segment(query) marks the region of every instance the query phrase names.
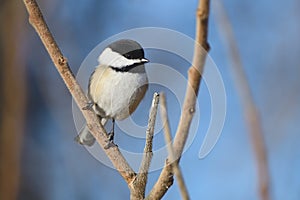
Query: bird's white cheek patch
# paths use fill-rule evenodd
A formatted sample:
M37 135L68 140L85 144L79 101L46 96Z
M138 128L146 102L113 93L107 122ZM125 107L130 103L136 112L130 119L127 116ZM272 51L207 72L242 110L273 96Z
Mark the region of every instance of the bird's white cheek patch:
M123 67L132 65L136 63L141 63L141 60L139 59L128 59L125 57L116 52L112 51L110 48L106 48L101 54L98 59L98 62L101 64L108 65L117 68L121 68Z

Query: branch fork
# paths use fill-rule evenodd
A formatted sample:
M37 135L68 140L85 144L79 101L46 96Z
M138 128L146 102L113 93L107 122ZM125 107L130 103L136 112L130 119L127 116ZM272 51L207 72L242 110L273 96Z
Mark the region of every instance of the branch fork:
M139 199L161 199L173 183L173 176L174 172L180 182L180 172L178 164L189 132L189 128L195 111L195 105L206 57L209 46L207 40L209 8L209 0L200 0L196 14L196 38L193 63L188 72L188 82L187 89L181 116L173 143L170 143L170 130L167 132L168 125L165 126L166 138L169 137L166 143L169 144L169 158L164 167L155 185L145 198L145 191L148 172L153 153L152 152L152 144L154 127L157 110L159 94L155 93L153 97L153 102L150 110L144 155L138 174L135 173L121 153L117 146L105 150L106 140L106 131L100 123L96 114L92 111L81 109L87 105L88 101L81 88L77 82L69 66L67 59L62 54L51 33L35 0L23 0L29 15L29 21L36 31L47 50L54 64L86 120L88 127L116 169L127 183L131 193L130 199ZM186 190L186 194L182 193L183 199L189 199L188 195ZM185 189L180 186L182 192Z

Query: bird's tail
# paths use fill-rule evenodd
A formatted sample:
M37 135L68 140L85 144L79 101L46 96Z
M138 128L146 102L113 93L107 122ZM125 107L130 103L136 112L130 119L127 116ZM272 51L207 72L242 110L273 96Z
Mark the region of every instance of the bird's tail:
M78 135L74 138L76 142L77 141L80 144L84 145L91 146L94 144L96 139L94 137L90 132L86 124L85 124L80 131ZM107 121L107 119L103 118L101 119L101 123L104 127Z

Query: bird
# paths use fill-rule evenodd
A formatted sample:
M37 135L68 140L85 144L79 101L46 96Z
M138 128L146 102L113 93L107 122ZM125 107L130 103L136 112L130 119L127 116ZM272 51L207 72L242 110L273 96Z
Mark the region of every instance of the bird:
M98 58L99 65L94 70L89 79L88 90L87 95L89 99L89 103L82 109L93 109L99 118L102 125L104 126L108 120L112 120L112 129L108 134L108 145L105 147L108 148L115 145L113 141L114 139L114 130L115 120L123 120L129 117L136 109L144 97L146 92L148 89L148 79L144 64L150 61L144 57L144 50L138 42L130 39L121 39L109 44L102 52ZM89 130L86 124L85 124L75 139L79 144L91 146L95 143L95 139Z

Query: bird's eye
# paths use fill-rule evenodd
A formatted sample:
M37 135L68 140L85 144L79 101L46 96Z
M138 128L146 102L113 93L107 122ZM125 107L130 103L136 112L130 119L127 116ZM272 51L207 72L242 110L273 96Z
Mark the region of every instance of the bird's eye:
M124 56L129 59L131 59L133 57L129 54L125 54Z

